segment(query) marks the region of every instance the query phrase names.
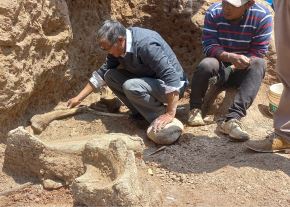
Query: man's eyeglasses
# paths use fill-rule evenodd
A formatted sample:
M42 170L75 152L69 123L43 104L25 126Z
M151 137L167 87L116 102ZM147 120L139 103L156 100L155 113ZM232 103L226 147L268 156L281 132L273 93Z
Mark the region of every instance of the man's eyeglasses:
M111 44L108 48L101 47L100 45L100 49L104 50L102 51L110 52L112 48L117 44L115 43Z

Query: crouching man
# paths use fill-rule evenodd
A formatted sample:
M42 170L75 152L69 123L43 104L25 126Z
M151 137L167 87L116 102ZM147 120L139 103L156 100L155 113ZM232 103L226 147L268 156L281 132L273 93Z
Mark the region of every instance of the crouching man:
M190 110L188 118L188 124L192 126L204 125L203 117L200 109L203 103L203 99L209 84L209 79L215 75L217 78L217 83L221 86L233 86L239 88L232 104L224 118L218 124L217 130L225 134L238 141L244 141L249 139L249 135L241 126L240 119L246 115L246 110L250 107L258 92L260 86L265 74L265 62L263 58L268 49L269 41L272 31L272 18L271 14L267 8L260 4L256 3L252 0L224 0L221 2L215 3L210 7L206 13L203 30L202 43L204 52L207 57L201 61L193 75L191 89L190 106Z
M114 93L131 111L131 117L139 118L142 117L150 123L154 122L154 129L159 130L174 119L176 113L177 103L179 99L183 94L188 81L184 72L176 56L170 47L162 37L157 32L147 29L137 27L125 28L120 22L112 20L105 21L97 32L97 40L100 47L108 53L106 61L98 70L93 73L88 83L82 91L75 97L68 101L68 107L75 107L95 89L100 87L106 84Z

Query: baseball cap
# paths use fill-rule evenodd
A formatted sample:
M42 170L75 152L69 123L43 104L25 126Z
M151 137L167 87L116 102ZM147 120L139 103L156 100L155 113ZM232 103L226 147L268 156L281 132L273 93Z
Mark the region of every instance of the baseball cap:
M239 7L243 5L249 1L250 0L223 0L231 4L236 7Z

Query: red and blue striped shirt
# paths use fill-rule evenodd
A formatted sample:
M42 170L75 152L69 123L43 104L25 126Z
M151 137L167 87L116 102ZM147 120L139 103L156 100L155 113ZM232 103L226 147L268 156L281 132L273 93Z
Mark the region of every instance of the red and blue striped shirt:
M205 16L203 32L202 39L203 50L206 56L215 57L219 56L223 51L249 56L263 57L267 53L270 39L272 32L272 16L269 10L264 6L260 4L256 3L248 9L242 19L238 24L231 23L224 18L222 8L222 3L216 3L211 5L207 11Z

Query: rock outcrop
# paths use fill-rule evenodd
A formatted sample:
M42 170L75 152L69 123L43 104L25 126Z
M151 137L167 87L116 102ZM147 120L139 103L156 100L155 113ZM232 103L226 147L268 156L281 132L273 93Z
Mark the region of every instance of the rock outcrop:
M46 189L56 189L66 185L72 187L74 198L77 202L91 206L160 206L162 203L162 198L161 191L149 181L145 180L146 176L142 175L137 167L135 156L141 157L144 147L142 139L138 137L134 137L123 134L110 134L82 137L67 142L53 143L45 143L27 132L22 126L9 132L5 154L4 168L10 175L18 175L34 177L38 178Z
M62 90L67 88L66 82L71 78L67 76L68 46L72 39L72 34L68 8L65 0L27 0L23 1L9 0L1 0L0 5L0 88L0 114L1 112L0 123L1 127L9 125L9 123L20 119L19 116L25 112L31 103L38 105L48 103L59 99L62 95Z

